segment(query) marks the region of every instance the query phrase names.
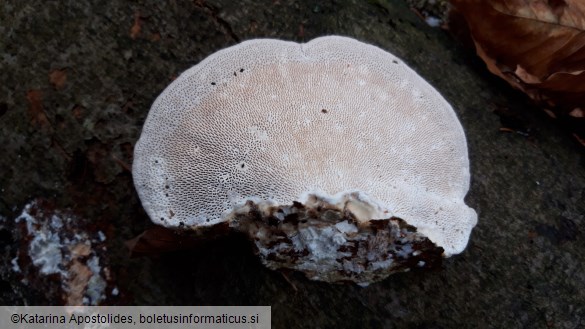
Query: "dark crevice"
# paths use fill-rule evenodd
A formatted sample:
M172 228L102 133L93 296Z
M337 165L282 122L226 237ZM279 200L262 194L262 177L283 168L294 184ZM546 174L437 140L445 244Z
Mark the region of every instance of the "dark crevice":
M195 0L195 5L199 8L203 9L204 12L208 15L218 24L223 28L225 33L233 40L238 43L240 42L240 38L236 35L228 22L219 16L219 9L216 7L207 3L205 0Z
M5 114L7 113L8 109L8 105L5 103L0 103L0 117L1 117Z

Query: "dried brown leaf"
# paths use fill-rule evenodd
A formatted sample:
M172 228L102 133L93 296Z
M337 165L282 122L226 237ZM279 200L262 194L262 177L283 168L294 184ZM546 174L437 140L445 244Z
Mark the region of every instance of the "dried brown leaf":
M29 103L29 114L31 118L31 123L36 126L43 128L50 128L50 123L44 110L42 103L42 93L38 90L29 90L26 97Z
M140 13L136 12L134 16L134 22L130 30L130 36L132 39L136 39L139 35L141 31L142 23L141 16L140 18Z
M577 131L585 131L583 118L576 118L568 114L585 104L585 0L451 0L456 9L466 20L478 54L484 61L491 72L506 80L513 86L521 90L533 99L551 108L561 119L568 120Z
M154 42L159 41L161 38L161 34L157 32L151 34L150 40Z
M54 70L50 71L49 76L49 80L55 89L59 90L63 88L67 80L67 78L66 69L56 69L58 70Z
M80 123L84 115L85 110L82 106L78 105L75 105L72 109L71 111L74 118Z

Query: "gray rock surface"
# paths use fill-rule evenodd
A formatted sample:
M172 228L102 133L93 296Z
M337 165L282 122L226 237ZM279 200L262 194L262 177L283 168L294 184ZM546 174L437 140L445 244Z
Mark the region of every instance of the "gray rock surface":
M16 217L31 200L42 197L51 208L67 210L81 219L75 229L104 233L107 253L100 253L106 304L272 305L273 328L385 327L394 328L585 328L585 160L581 149L563 129L531 106L524 96L488 74L482 63L466 50L460 48L444 31L426 26L401 1L164 1L54 2L50 1L4 1L0 7L0 146L0 303L5 304L62 304L68 299L58 281L39 273L26 250L31 238ZM151 225L135 194L128 166L132 160L132 149L152 101L174 77L215 51L243 40L258 37L273 37L301 42L325 34L347 35L379 46L401 57L445 96L457 111L468 138L473 183L466 202L478 211L479 219L466 252L445 261L442 270L399 274L366 288L312 282L295 273L282 274L268 270L259 263L246 240L235 235L200 244L196 249L167 253L162 257L129 258L124 242Z

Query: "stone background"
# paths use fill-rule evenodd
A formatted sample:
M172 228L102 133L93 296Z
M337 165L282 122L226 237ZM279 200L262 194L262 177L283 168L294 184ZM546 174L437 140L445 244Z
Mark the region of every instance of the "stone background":
M429 27L401 1L380 0L374 1L227 1L43 1L3 1L0 8L0 304L61 304L65 303L211 305L272 305L273 328L385 327L392 328L585 328L585 175L583 150L565 130L532 106L524 96L488 74L482 62L442 30ZM467 133L473 182L466 202L478 212L479 220L465 253L447 260L439 271L398 274L366 288L310 282L297 273L282 274L265 269L252 253L251 245L236 235L202 243L195 249L130 259L124 243L151 225L134 192L129 169L133 147L152 101L177 75L217 50L250 38L271 37L301 42L327 34L347 35L383 48L399 56L440 91L454 107ZM47 272L48 256L60 256L56 271ZM16 221L26 204L29 217ZM46 251L42 256L34 246Z

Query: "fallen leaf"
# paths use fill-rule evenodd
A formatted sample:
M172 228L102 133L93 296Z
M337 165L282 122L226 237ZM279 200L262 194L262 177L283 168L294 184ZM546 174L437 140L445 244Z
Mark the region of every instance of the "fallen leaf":
M259 25L257 21L253 20L251 20L248 27L248 32L251 33L255 33L258 28Z
M44 110L42 103L42 93L38 90L29 90L27 93L27 99L29 103L29 114L31 117L31 123L36 126L43 128L50 128L51 125Z
M503 78L510 84L555 113L559 119L567 121L578 134L585 136L585 119L575 115L574 109L585 105L585 0L494 0L490 1L478 0L450 0L455 8L465 19L478 54L486 64L490 72Z
M83 107L79 105L75 105L71 111L73 116L77 121L81 123L81 120L85 111Z
M111 160L112 145L103 143L96 140L87 143L86 157L91 164L91 169L96 182L107 184L111 182L114 178L115 172L118 168L111 168L116 166Z
M161 38L161 34L157 32L156 33L152 33L150 39L150 40L155 42L160 40Z
M58 70L54 70L50 71L49 76L49 80L55 89L59 90L63 88L66 82L67 78L66 69L56 69Z
M136 39L140 33L141 29L142 21L139 12L136 12L134 16L134 22L130 30L130 36L132 39Z

